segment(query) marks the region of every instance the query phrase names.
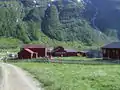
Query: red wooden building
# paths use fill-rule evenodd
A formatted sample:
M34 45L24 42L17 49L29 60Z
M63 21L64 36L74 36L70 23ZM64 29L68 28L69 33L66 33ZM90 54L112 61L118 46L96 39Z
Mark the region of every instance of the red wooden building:
M120 59L120 42L114 42L112 43L111 43L102 47L102 51L103 59Z
M47 56L47 48L45 46L39 45L27 44L29 45L24 45L21 49L21 50L18 54L18 58L21 59L28 59L40 57L44 57Z
M69 49L64 49L63 47L59 46L55 48L51 51L52 56L57 56L61 57L61 56L65 57L72 56L77 56L81 53L75 50Z

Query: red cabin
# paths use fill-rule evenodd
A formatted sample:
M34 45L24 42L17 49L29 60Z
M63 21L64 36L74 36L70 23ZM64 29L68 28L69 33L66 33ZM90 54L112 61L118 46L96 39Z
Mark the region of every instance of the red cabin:
M63 47L59 46L55 48L51 51L52 56L60 56L58 57L62 56L66 56L66 52Z
M44 57L47 56L47 48L44 46L40 45L36 45L28 44L29 45L24 45L21 49L21 50L18 54L18 58L21 59L28 59L40 57Z
M102 47L102 51L103 59L120 59L120 42L114 42L112 43L111 43Z
M53 57L54 56L60 56L58 57L62 56L64 57L73 56L78 56L80 53L75 50L69 49L64 49L63 47L59 46L55 48L54 48L51 53Z

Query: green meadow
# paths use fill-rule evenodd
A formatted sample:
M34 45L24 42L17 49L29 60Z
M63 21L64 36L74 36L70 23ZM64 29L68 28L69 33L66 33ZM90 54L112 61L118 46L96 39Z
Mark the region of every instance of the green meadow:
M55 57L52 59L59 60L102 60L102 58L90 58L79 56L77 57Z
M41 83L45 90L120 90L120 66L118 65L90 65L72 64L67 64L43 63L37 63L19 62L14 64L26 70L32 74L34 78L35 77Z

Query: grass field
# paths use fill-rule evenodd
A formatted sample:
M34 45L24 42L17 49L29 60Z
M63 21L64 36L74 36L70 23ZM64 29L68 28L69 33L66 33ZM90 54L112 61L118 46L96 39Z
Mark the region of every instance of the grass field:
M81 57L77 56L79 57L54 57L54 59L59 60L97 60L95 59L100 60L103 58L93 58Z
M118 65L88 65L70 64L62 64L40 63L27 63L23 62L25 63L16 63L15 65L19 66L28 71L36 78L40 81L45 89L46 90L120 90L120 66Z

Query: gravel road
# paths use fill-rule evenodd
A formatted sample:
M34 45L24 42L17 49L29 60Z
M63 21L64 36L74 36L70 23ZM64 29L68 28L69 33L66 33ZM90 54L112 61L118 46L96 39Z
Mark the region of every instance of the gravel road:
M44 89L40 88L40 86L38 82L32 78L30 74L29 74L23 70L15 66L10 64L0 63L0 65L2 68L1 72L2 70L2 76L3 76L1 80L0 89L1 90L42 90Z

